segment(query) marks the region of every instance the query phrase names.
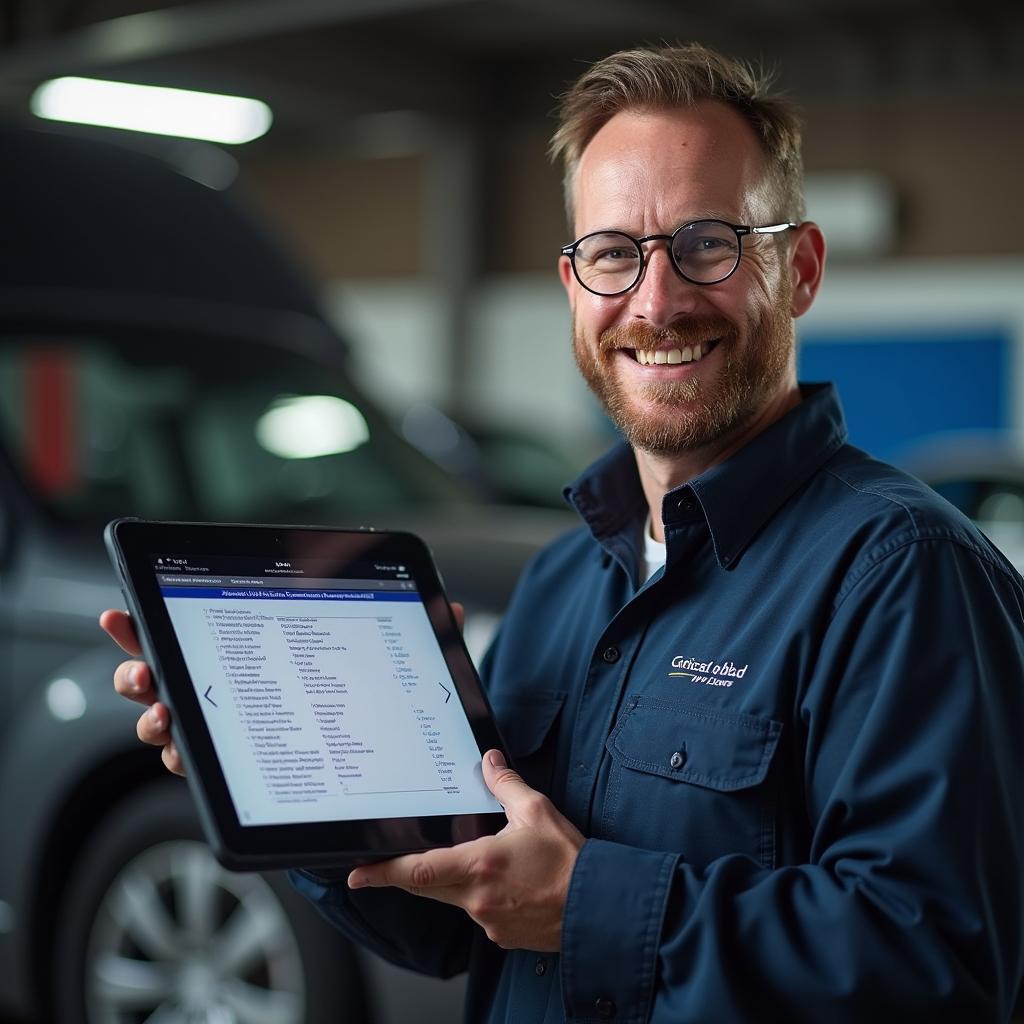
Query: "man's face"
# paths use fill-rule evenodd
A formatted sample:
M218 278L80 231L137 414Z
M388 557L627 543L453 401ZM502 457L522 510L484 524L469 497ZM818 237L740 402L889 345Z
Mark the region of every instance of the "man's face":
M587 382L633 447L664 454L694 451L738 432L796 384L789 273L783 247L771 236L748 236L743 239L743 256L733 276L715 285L698 285L685 281L674 271L664 242L646 243L647 264L641 281L625 294L609 297L594 295L579 286L565 257L559 269L572 306L574 355ZM603 126L583 153L576 181L576 236L603 229L622 230L636 237L671 232L684 222L710 217L735 224L768 224L778 220L762 185L763 167L760 146L750 127L725 104L709 101L687 110L619 113ZM661 352L675 360L674 348L685 362L647 363L648 353Z

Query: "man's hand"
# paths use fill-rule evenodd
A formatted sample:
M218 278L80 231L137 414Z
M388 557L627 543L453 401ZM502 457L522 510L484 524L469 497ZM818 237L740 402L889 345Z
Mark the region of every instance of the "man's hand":
M184 768L179 754L170 734L170 715L168 709L156 699L149 667L139 659L121 662L114 674L114 687L120 695L148 707L139 718L136 729L139 739L146 743L161 747L161 758L168 771L184 776ZM125 652L136 659L141 655L141 649L131 619L125 611L107 610L100 617L100 625Z
M462 907L482 927L493 942L505 949L521 948L552 953L560 950L562 918L570 879L584 837L543 795L527 786L516 772L506 766L499 751L489 751L482 760L485 783L504 808L509 821L500 833L444 849L409 855L355 869L347 879L351 889L366 886L396 886L412 893Z

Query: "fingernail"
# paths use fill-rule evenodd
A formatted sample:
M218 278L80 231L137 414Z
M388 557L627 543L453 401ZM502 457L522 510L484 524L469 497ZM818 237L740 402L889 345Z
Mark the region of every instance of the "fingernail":
M129 687L133 692L138 692L141 688L139 677L140 672L139 667L140 666L134 665L128 669L128 681Z
M492 767L500 769L506 767L506 762L500 751L493 750L488 753L489 761Z
M363 887L365 884L365 879L353 872L349 876L347 882L350 889L357 889Z
M149 718L154 724L159 725L160 723L160 714L156 706L151 706L147 712Z

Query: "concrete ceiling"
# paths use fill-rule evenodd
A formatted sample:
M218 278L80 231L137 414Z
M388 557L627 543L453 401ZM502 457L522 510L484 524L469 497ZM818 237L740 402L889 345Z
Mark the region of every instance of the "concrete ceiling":
M585 63L615 48L649 41L697 39L736 55L779 66L779 83L803 103L870 103L944 97L975 100L1024 94L1024 6L1015 0L717 0L698 3L681 0L175 0L152 10L151 0L0 0L0 113L24 112L28 95L41 80L67 73L248 94L267 100L275 111L275 130L258 145L264 149L330 146L373 135L415 133L418 117L472 123L529 124L545 119L558 93Z

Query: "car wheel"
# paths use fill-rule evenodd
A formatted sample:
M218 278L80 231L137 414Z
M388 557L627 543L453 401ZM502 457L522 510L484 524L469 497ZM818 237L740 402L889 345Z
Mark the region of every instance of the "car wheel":
M170 779L149 786L127 798L100 822L72 874L59 918L53 969L55 1016L64 1024L360 1024L366 1020L363 984L351 946L278 874L235 873L222 868L203 841L191 799L183 783Z

